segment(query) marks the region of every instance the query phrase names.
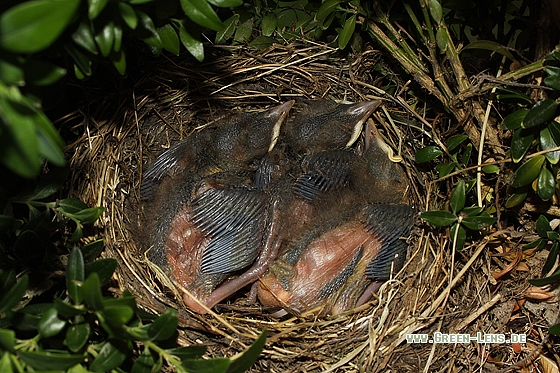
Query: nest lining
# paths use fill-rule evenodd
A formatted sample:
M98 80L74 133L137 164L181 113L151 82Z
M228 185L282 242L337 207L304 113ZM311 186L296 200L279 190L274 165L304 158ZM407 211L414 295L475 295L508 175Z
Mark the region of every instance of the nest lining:
M136 249L133 232L138 223L137 206L142 171L166 148L207 124L232 111L260 110L294 98L327 98L354 102L382 98L385 106L373 116L386 141L403 159L411 185L410 198L419 209L443 209L442 202L447 201L445 185L429 183L429 170L418 169L412 162L415 152L432 141L432 121L439 113L414 110L415 99L403 89L393 98L377 87L390 82L400 89L408 85L397 76L376 75L376 65L391 70L378 50L370 49L344 59L336 50L324 45L306 43L272 47L255 55L240 49L227 53L213 49L203 66L188 58L176 58L136 68L143 71L140 78L111 95L100 95L88 104L97 108L86 114L80 111L68 116L67 121L79 119L85 134L69 146L73 174L70 191L88 204L105 207L105 212L97 223L98 233L106 239L106 256L118 258L119 262L112 289L117 294L126 288L136 295L139 306L150 312L161 313L168 307L178 308L181 327L180 342L185 345L206 344L209 356L233 356L247 348L263 329L270 331L267 345L253 371L289 372L334 371L338 372L391 371L417 372L426 367L439 370L455 366L464 371L476 370L484 364L484 348L471 345L416 345L403 343L405 333L423 332L500 333L510 330L530 335L538 329L524 324L517 326L508 324L515 298L524 290L526 273L513 272L505 285L497 290L492 283L490 269L496 268L495 254L504 253L517 244L512 230L493 231L456 255L450 255L450 237L419 223L410 240L408 257L402 272L382 287L373 302L341 314L318 319L311 311L279 320L263 312L258 304L246 305L244 293L216 307L214 314L201 316L183 308L180 298ZM502 349L504 363L513 365L528 354L515 354L510 345L491 345L490 352ZM537 335L530 342L536 345L542 341Z

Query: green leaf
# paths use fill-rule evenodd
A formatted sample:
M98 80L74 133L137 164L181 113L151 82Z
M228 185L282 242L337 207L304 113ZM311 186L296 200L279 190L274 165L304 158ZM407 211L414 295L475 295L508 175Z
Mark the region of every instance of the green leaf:
M94 35L94 39L103 57L107 57L113 48L114 40L114 24L112 20L108 22L103 24L99 31L98 29Z
M102 312L105 320L110 324L114 326L121 326L127 324L131 320L134 315L134 309L126 305L109 305L105 304L105 306Z
M0 47L6 50L17 53L32 53L41 51L51 45L61 34L72 20L80 3L80 0L37 0L23 2L3 12L0 16Z
M19 358L29 365L37 370L43 371L52 370L65 370L77 364L81 363L85 359L84 355L70 354L51 351L28 351L30 352L19 351L17 354Z
M226 373L228 369L231 364L231 360L226 358L212 358L214 359L204 360L202 359L198 360L194 360L188 359L182 360L182 364L185 369L190 373L206 373L210 372L215 373Z
M274 32L276 30L277 22L277 18L275 14L273 13L268 13L263 17L261 25L262 33L265 36L271 36Z
M250 45L256 49L261 50L265 49L269 47L274 43L275 39L261 35L255 38L251 41Z
M32 117L36 126L39 149L41 155L51 162L60 167L64 165L66 161L62 150L65 145L57 130L54 127L48 118L43 113L36 110L35 113Z
M82 289L82 295L85 302L92 310L103 310L104 306L103 299L101 291L101 284L98 276L96 272L92 272L88 277L84 283Z
M86 310L80 305L75 306L69 303L58 298L54 298L54 305L59 315L65 318L71 318L82 314Z
M10 310L16 305L20 302L27 289L28 283L28 277L25 273L16 283L0 300L0 315L5 313Z
M107 372L117 368L124 362L128 353L128 350L123 342L116 340L112 340L105 342L98 355L93 361L89 369L90 371L95 372Z
M468 135L459 135L457 136L451 137L446 143L446 145L449 151L451 152L467 139L468 139Z
M490 165L482 167L482 171L487 174L492 174L499 173L500 169L497 165Z
M101 239L94 241L87 244L82 247L81 250L83 257L84 262L90 262L94 260L100 255L104 248L104 239Z
M333 13L338 6L341 2L341 0L327 0L322 3L322 4L315 15L315 20L322 22L332 13Z
M4 329L0 329L0 349L6 350L9 351L13 351L16 341L15 336L15 332L14 330Z
M173 348L171 349L167 349L166 352L178 357L182 360L191 359L198 359L203 356L207 349L207 346L197 345L193 345L193 346Z
M560 75L555 75L553 76L549 76L544 79L543 82L546 86L553 88L556 90L560 90Z
M511 146L512 158L515 163L519 162L523 158L530 147L534 139L534 135L532 131L523 130L521 128L514 132L511 142Z
M135 31L137 36L141 39L147 44L154 47L159 48L163 48L162 43L158 33L151 18L145 13L140 11L135 11L139 17L139 22L137 27Z
M144 347L142 353L135 361L132 367L131 373L151 373L153 372L152 368L156 362L152 356L148 347Z
M356 23L356 15L353 15L347 19L339 35L338 42L338 46L340 50L345 49L345 48L354 34Z
M58 318L58 313L55 306L44 313L39 322L38 326L38 330L41 335L46 338L52 337L56 335L62 331L66 325L66 321Z
M165 24L165 25L157 29L159 35L164 49L176 55L179 55L180 48L179 39L178 35L174 28L169 24Z
M529 111L525 117L522 124L523 128L532 128L536 126L540 125L554 118L558 104L554 100L550 99L546 99L536 103Z
M84 224L89 224L94 222L100 217L104 210L104 207L90 207L92 208L87 208L72 214L67 214L67 216L77 220Z
M543 164L546 158L542 155L539 155L530 159L521 165L515 172L513 178L512 187L518 187L525 186L531 184L539 175Z
M443 12L442 7L438 0L428 0L428 6L430 13L436 24L440 24L442 20L443 16Z
M524 119L527 114L530 111L526 109L520 109L510 114L505 117L502 123L502 127L506 129L513 130L515 130L521 127Z
M66 284L69 297L73 300L75 304L80 304L82 300L81 296L80 287L81 283L85 280L85 275L84 262L83 258L82 253L79 249L73 248L71 253L68 259L66 274Z
M450 236L451 240L455 240L455 234L457 234L456 243L456 249L461 251L464 247L466 240L466 231L462 226L457 223L456 223L451 227L450 232ZM458 233L456 233L456 232L458 228Z
M551 275L545 278L535 279L529 279L528 282L534 286L538 286L540 287L557 282L560 278L560 267L558 267L558 269Z
M64 342L67 347L73 352L75 353L81 350L86 344L89 340L91 333L91 325L87 322L82 322L77 324L72 325L68 328Z
M100 14L107 4L109 0L88 0L88 16L90 20L94 20Z
M66 198L68 199L63 199L58 202L58 208L59 208L61 212L68 213L76 213L83 210L88 208L88 206L83 202L79 199L75 198Z
M554 176L548 169L546 166L543 166L539 174L537 184L537 192L539 196L543 201L547 201L551 199L555 193L556 189L556 180Z
M470 142L466 147L464 152L461 158L461 163L464 165L468 165L469 162L471 157L473 146Z
M559 123L555 121L551 121L547 127L548 128L553 139L556 144L560 144L560 123Z
M267 333L265 329L256 341L240 356L232 362L227 371L227 373L241 373L249 370L254 363L259 357L264 347L266 341Z
M72 40L78 45L96 56L98 53L97 45L90 27L88 23L82 22L76 30L72 35Z
M253 30L253 18L248 18L248 19L238 25L237 29L234 36L234 40L238 41L239 42L243 42L251 37Z
M66 73L66 69L46 61L27 59L24 68L26 81L36 86L47 86L52 84L56 82L62 78Z
M554 140L548 127L544 127L540 132L539 140L540 140L541 149L546 150L558 147L558 144ZM557 164L560 158L560 151L554 151L544 154L547 159L551 164Z
M438 172L438 176L441 178L446 176L450 173L457 167L457 163L455 162L450 162L448 163L441 163L437 165L436 166L436 171Z
M560 323L557 323L549 328L548 330L551 335L556 335L556 336L560 335Z
M137 28L138 22L138 17L136 13L132 7L128 4L124 2L119 2L118 5L121 17L128 27L133 30Z
M100 284L103 285L107 284L111 278L117 266L117 260L113 258L102 258L86 264L85 269L86 277L89 277L90 274L95 272L99 277Z
M446 211L438 210L434 210L432 211L420 212L419 216L423 219L436 226L448 226L454 223L459 218L453 214Z
M443 154L443 152L439 147L435 146L431 145L433 146L427 146L419 150L415 155L415 161L419 163L422 163L430 161Z
M216 44L221 44L233 36L238 22L240 17L240 14L235 14L229 18L223 23L223 27L216 33Z
M449 43L449 36L445 28L442 27L437 30L436 35L436 43L439 48L443 53L447 50Z
M505 204L506 209L507 208L511 208L516 206L523 202L527 196L527 191L523 191L525 192L516 193L512 194L507 200Z
M11 85L20 86L25 85L25 75L20 62L15 60L7 60L10 58L0 60L0 81L9 86Z
M512 61L516 61L515 57L502 45L493 41L487 40L478 40L471 43L464 47L461 51L472 49L480 49L487 50L498 53L508 58Z
M74 67L74 71L76 75L80 80L87 76L91 76L92 72L92 61L88 56L81 52L71 44L65 44L64 47L68 54L71 56L75 63Z
M109 57L115 68L120 75L124 75L126 71L126 56L124 50L117 51L119 52L112 51Z
M198 24L205 27L209 28L215 31L219 31L222 27L222 24L219 18L209 4L204 0L180 0L181 6L186 15L193 21Z
M536 230L540 237L546 238L547 236L547 232L552 230L552 229L548 220L544 215L540 215L536 223Z
M220 7L231 7L229 8L237 7L243 4L243 0L208 0L209 3L215 6Z
M558 241L555 241L552 246L546 261L542 269L542 274L543 276L549 272L553 267L559 255L559 250L560 246Z
M457 186L450 196L450 204L453 214L456 214L461 211L464 207L466 199L465 182L462 180L460 180Z
M163 314L156 319L150 326L148 330L148 335L150 338L150 340L160 341L168 339L173 336L176 332L178 325L177 311L170 308Z
M473 230L480 230L486 228L491 225L495 223L497 219L484 213L478 216L470 216L466 217L462 220L462 224L467 228Z

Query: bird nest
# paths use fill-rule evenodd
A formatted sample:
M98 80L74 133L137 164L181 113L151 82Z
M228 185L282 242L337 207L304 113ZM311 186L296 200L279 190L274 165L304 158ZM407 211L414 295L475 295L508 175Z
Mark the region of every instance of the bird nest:
M263 354L252 370L275 372L350 372L446 370L453 366L466 371L518 363L529 364L535 357L528 347L547 343L542 334L546 316L514 311L526 286L527 271L511 271L497 282L491 271L499 269L495 258L514 255L521 241L511 229L493 230L453 256L447 232L433 229L419 221L411 236L407 261L398 275L383 285L371 302L341 314L319 318L311 312L276 320L257 304L249 305L244 301L248 290L244 289L206 315L199 315L184 307L181 300L151 267L136 246L132 228L138 225L137 206L142 173L163 150L210 122L233 111L261 110L296 98L323 98L356 102L381 98L384 104L373 117L386 142L402 157L410 183L410 197L418 210L443 209L448 193L447 180L434 184L429 170L420 170L413 161L416 151L433 141L432 117L440 119L440 112L422 107L396 72L379 51L368 49L344 59L338 50L319 44L296 44L287 46L275 46L262 52L248 52L242 48L230 50L209 49L205 64L199 64L187 57L150 61L134 68L123 86L113 92L88 92L88 104L65 120L79 122L84 134L70 145L72 173L71 194L92 205L105 207L105 211L95 226L106 240L105 256L117 258L119 263L111 290L117 294L127 289L136 295L139 306L152 313L163 313L168 306L179 310L181 344L186 345L205 344L210 356L232 356L244 350L266 329L269 333ZM439 331L445 333L525 333L529 338L521 353L511 344L412 344L406 342L406 334L423 333L431 335ZM397 87L392 96L378 87ZM543 258L531 269L535 278ZM499 363L489 364L489 357L501 356Z

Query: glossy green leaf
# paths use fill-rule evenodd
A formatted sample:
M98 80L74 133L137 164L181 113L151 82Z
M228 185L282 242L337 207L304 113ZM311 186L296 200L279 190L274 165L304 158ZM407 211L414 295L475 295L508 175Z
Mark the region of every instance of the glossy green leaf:
M140 11L136 11L139 18L139 22L135 31L135 34L147 44L156 48L163 48L162 43L158 33L151 18L145 13Z
M177 33L173 27L169 24L165 24L165 25L157 29L159 35L164 49L176 55L179 55L180 48L179 37Z
M126 56L124 50L120 49L118 52L112 51L109 57L113 65L117 71L120 75L124 75L126 71Z
M422 163L430 161L443 154L443 152L439 147L435 146L431 145L433 146L427 146L419 150L415 155L415 161L419 163Z
M438 172L438 176L441 178L446 176L450 173L457 167L457 163L455 162L450 162L448 163L441 163L437 165L436 166L436 171Z
M560 144L560 123L559 123L555 121L551 121L547 127L548 128L553 139L556 144Z
M251 41L250 45L256 49L261 50L265 49L271 46L276 41L272 38L261 35L262 36L258 36Z
M112 325L117 326L121 326L127 324L131 320L134 315L134 309L128 306L114 305L107 306L107 303L102 311L105 321Z
M240 6L243 2L243 0L208 0L209 3L215 6L220 7L231 7L231 8Z
M101 286L107 284L111 278L117 266L117 260L113 258L102 258L86 264L85 269L86 277L89 277L90 274L95 273L98 275Z
M144 347L142 354L136 359L132 367L131 373L153 373L152 367L155 365L155 361L153 357L150 352L150 350L148 347Z
M239 20L240 16L239 14L234 14L233 16L224 21L223 26L216 34L216 44L221 44L233 36Z
M226 373L242 373L249 370L257 359L258 359L264 347L266 341L267 333L265 329L261 334L257 340L240 356L237 359L233 360Z
M468 207L465 207L462 211L465 215L469 216L476 215L480 214L482 211L482 207L476 206L472 206Z
M114 34L114 40L112 53L108 57L113 61L114 61L116 56L114 52L121 52L122 44L122 40L123 34L122 25L119 23L115 23L113 28Z
M75 198L65 198L67 199L63 199L58 202L58 208L59 208L61 212L70 213L76 213L88 208L88 206L83 202L79 199Z
M461 158L461 163L466 166L467 165L469 164L472 153L473 146L472 143L468 143L466 147Z
M549 66L545 66L544 69L545 73L549 75L550 76L556 76L560 75L560 67L547 65Z
M557 270L554 273L547 277L538 279L529 279L528 281L531 285L535 286L539 286L539 287L548 285L556 282L560 280L560 265Z
M52 84L56 82L62 78L66 73L66 69L46 61L27 59L24 68L26 81L36 86L47 86Z
M39 371L56 370L65 370L77 364L81 363L84 359L83 355L63 353L51 351L28 351L30 352L19 351L17 355L22 360L29 365Z
M16 283L0 300L0 314L3 314L10 310L20 302L27 289L28 285L28 278L27 274L21 277Z
M468 139L468 135L460 135L452 137L448 140L447 139L446 145L449 151L451 152L467 139Z
M544 79L543 82L546 86L553 88L556 90L560 90L560 75L555 75L553 76L549 76Z
M3 12L0 16L0 47L6 50L17 53L32 53L41 51L51 45L61 34L72 20L80 3L80 0L36 0L21 3Z
M68 259L68 262L66 272L66 284L69 297L77 304L81 303L82 299L80 289L79 290L80 285L77 283L82 283L85 279L85 275L84 262L83 258L82 253L79 249L73 248Z
M549 240L556 241L560 241L560 233L559 233L555 231L548 231L547 233L547 237Z
M58 314L64 318L71 318L80 315L84 312L84 308L79 305L73 305L65 301L55 297L53 302Z
M154 340L159 341L168 339L176 333L177 328L178 324L177 311L173 309L169 308L166 312L157 318L150 326L148 333L150 340Z
M521 127L524 119L527 114L530 111L526 109L519 109L510 114L505 117L502 123L502 127L506 129L513 130L515 130Z
M125 290L121 296L117 298L108 298L104 299L104 303L106 307L119 306L126 306L132 309L136 309L136 301L134 296L127 290Z
M46 338L55 336L63 330L66 325L66 321L59 318L57 310L53 307L44 313L41 318L38 325L38 330L41 335Z
M527 192L525 191L526 192L512 194L507 200L505 204L506 209L507 208L511 208L516 206L523 202L527 196Z
M552 198L556 191L556 180L553 174L548 169L546 166L543 166L539 174L537 182L537 193L543 201L547 201Z
M94 20L100 14L107 4L109 0L88 0L88 16L90 20Z
M249 18L245 20L246 21L240 23L237 28L235 32L234 39L235 40L239 42L243 42L247 40L251 37L253 30L253 18Z
M489 214L482 213L481 215L475 216L470 216L466 217L462 220L462 224L467 228L473 230L480 230L488 227L496 222L497 220L496 218L488 215Z
M74 32L72 35L72 39L75 43L89 52L93 54L97 54L98 52L97 45L93 37L93 33L88 23L82 22Z
M430 13L436 24L440 24L442 20L443 16L443 12L442 7L439 1L440 0L428 0L427 2Z
M104 208L102 207L90 207L92 208L87 208L77 212L76 213L68 214L69 217L79 220L82 224L89 224L94 222L100 217L104 210Z
M514 132L511 142L511 146L512 158L515 163L519 162L524 157L531 145L534 139L534 133L531 131L527 131L522 129L518 129L518 130Z
M14 330L6 329L0 329L0 349L9 351L13 351L16 341L15 336L15 332Z
M90 366L89 370L93 372L107 372L117 368L125 361L128 351L125 344L120 341L116 340L111 340L106 342L105 342L98 355L93 361Z
M92 272L85 281L82 288L82 295L85 302L92 310L103 310L104 306L103 299L101 291L101 284L98 276L96 272Z
M200 25L211 29L215 31L219 31L222 27L222 23L214 11L208 3L204 0L180 0L181 7L185 13L191 20Z
M90 58L85 54L79 51L77 48L70 44L65 44L64 47L67 52L72 58L75 62L74 69L77 79L83 79L84 77L91 76L92 72L92 62Z
M552 246L546 261L542 269L542 274L543 276L549 272L554 266L559 256L559 251L560 245L558 241L555 241Z
M458 219L457 216L449 212L440 210L436 210L432 211L420 212L419 216L423 219L432 224L436 226L448 226L454 223Z
M541 249L548 245L548 239L540 238L525 245L521 248L524 250L536 248L540 250Z
M482 171L487 174L492 174L499 173L500 169L497 165L490 165L482 167Z
M519 167L515 172L513 178L512 187L518 187L525 186L530 184L538 177L542 167L545 160L544 155L539 155L528 160Z
M341 2L341 0L327 0L322 3L322 4L315 15L315 20L322 22L332 13L333 13L338 6Z
M455 240L455 235L457 235L456 240L455 246L457 250L462 250L464 247L466 240L466 231L460 224L456 223L451 227L450 232L450 238L451 240Z
M104 239L101 239L94 241L87 244L82 247L81 250L83 257L84 262L90 262L94 260L100 255L104 248Z
M31 118L35 121L39 149L41 156L42 156L57 166L63 166L66 161L64 157L63 150L65 145L60 135L48 118L47 118L45 114L38 110L34 110L34 114Z
M487 40L477 40L464 47L461 51L471 49L480 49L487 50L498 53L506 57L512 61L516 61L515 57L511 54L507 48L500 44L493 41Z
M547 126L540 131L539 138L540 145L542 150L546 150L551 149L558 147L558 145L553 138L550 131ZM557 164L560 158L560 151L554 151L544 154L547 159L551 164Z
M261 25L262 33L265 36L271 36L274 32L276 30L277 22L277 18L275 14L273 13L268 13L263 17Z
M456 214L461 211L464 207L466 199L465 182L462 180L460 180L457 186L451 194L450 199L450 204L453 214Z
M347 19L339 35L338 40L338 46L341 50L345 48L354 34L356 23L356 15L353 15Z
M133 30L137 28L138 22L138 17L136 13L133 8L128 4L124 2L119 2L118 5L121 17L128 27Z
M100 51L102 56L107 57L113 48L114 40L114 23L111 21L102 25L102 26L94 35L94 39Z
M536 126L540 125L554 118L558 104L554 100L550 99L546 99L536 103L529 111L526 115L524 119L522 124L523 128L532 128Z
M11 361L10 356L11 354L8 352L3 352L3 354L0 350L0 353L2 353L2 355L0 358L0 371L4 373L13 373L13 370Z
M91 333L91 325L87 322L82 322L77 324L72 325L68 328L64 342L66 346L68 346L69 350L75 353L79 351L88 343Z
M228 369L231 364L231 360L226 358L212 358L214 359L202 360L204 359L194 360L188 359L182 360L182 364L185 369L190 373L206 373L210 372L215 373L226 373Z
M448 46L450 41L449 36L445 28L439 28L436 33L436 43L439 49L443 52L447 51Z

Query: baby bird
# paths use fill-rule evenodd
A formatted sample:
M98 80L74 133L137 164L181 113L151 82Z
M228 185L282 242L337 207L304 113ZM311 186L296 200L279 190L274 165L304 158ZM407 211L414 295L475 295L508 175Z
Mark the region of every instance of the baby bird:
M353 308L366 302L381 283L402 267L408 246L401 238L407 236L412 223L414 210L405 203L406 177L402 169L388 158L386 151L388 147L375 134L371 120L366 127L363 154L356 151L320 152L318 156L303 165L304 172L297 178L292 189L296 199L303 201L314 210L311 218L306 218L309 209L300 208L290 221L299 221L307 219L307 228L295 235L285 234L279 257L271 264L268 271L259 281L257 288L259 298L264 307L279 308L299 312L321 306L323 314L335 314ZM282 225L281 232L290 231L289 226Z
M268 195L254 185L255 173L258 161L273 149L278 138L281 125L294 103L290 101L261 113L242 114L224 119L191 135L162 153L144 175L140 193L145 215L142 225L141 245L150 261L156 264L184 290L183 300L188 307L197 312L203 313L242 287L256 280L264 272L275 255L273 238L277 228L277 209L269 203Z

